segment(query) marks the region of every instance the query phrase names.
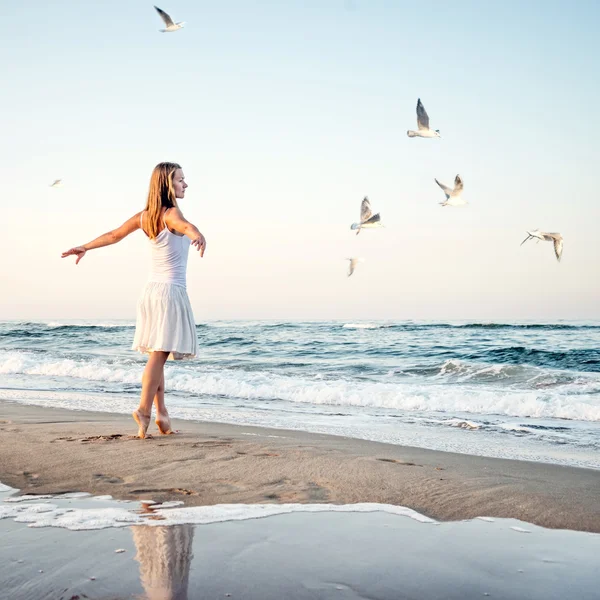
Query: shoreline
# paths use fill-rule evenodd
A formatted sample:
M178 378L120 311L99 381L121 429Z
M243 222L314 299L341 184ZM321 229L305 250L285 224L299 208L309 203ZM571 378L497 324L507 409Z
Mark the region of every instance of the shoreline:
M173 420L173 427L183 432L172 436L159 436L152 422L153 439L137 440L133 419L128 415L49 408L0 401L0 481L27 494L86 492L128 500L151 498L156 501L181 500L187 505L275 503L326 503L341 504L372 502L405 506L440 521L471 519L480 516L516 519L549 528L568 529L600 533L600 472L590 469L451 453L299 431L205 422Z

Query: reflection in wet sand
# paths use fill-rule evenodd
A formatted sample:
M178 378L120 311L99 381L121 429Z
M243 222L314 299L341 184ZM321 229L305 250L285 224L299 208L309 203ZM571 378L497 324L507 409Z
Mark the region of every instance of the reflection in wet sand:
M187 600L190 565L193 557L192 552L192 546L194 529L192 525L177 525L175 526L135 526L131 528L137 551L135 558L140 564L140 579L149 600Z

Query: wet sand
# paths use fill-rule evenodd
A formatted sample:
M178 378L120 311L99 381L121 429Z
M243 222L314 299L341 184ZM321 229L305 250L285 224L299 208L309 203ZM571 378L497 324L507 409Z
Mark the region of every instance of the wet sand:
M187 505L234 503L346 503L373 502L405 506L438 520L459 520L483 516L513 518L545 527L600 532L600 471L538 463L463 455L304 432L175 420L173 426L184 433L161 437L152 423L153 439L139 440L132 436L136 430L133 420L125 415L44 408L0 401L0 481L29 494L58 493L80 491L134 501L151 497L154 501L181 500Z
M32 528L8 518L0 520L0 580L7 598L22 600L71 600L75 598L173 600L205 598L227 598L249 600L312 599L376 600L469 600L487 597L508 600L562 600L566 598L597 599L597 556L600 549L600 535L542 528L511 520L422 523L408 517L377 512L373 513L299 513L200 525L184 524L165 526L158 524L96 530L70 531L56 527ZM119 506L116 501L85 498L76 500L51 498L50 503L79 512Z

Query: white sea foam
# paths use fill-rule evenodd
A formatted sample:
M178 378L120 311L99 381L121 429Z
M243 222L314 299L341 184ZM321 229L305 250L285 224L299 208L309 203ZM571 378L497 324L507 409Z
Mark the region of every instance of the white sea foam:
M512 526L509 528L517 532L524 533L531 533L531 531L517 526Z
M464 420L456 418L445 420L442 423L450 426L470 430L474 430L479 429L483 426L481 423L477 423L473 421L468 420Z
M17 522L28 523L29 527L57 527L72 530L91 530L124 527L136 525L164 526L186 524L206 524L229 521L236 521L268 517L283 514L329 512L362 513L380 512L407 517L423 523L435 524L436 521L409 508L379 503L363 503L339 505L329 504L223 504L217 505L174 508L182 502L167 502L162 505L154 505L150 513L137 513L137 503L120 503L115 501L113 507L95 508L62 508L55 504L44 504L25 502L14 502L10 504L0 504L0 518L12 518ZM55 496L56 502L65 497Z
M39 515L40 513L51 512L53 513L59 509L57 505L45 503L28 503L24 503L0 504L0 519L9 518L13 518L18 522L21 517L26 518L36 518L35 515Z
M125 383L140 383L140 374L138 368L116 368L112 365L108 365L100 359L87 360L55 359L48 357L41 358L34 353L23 351L15 351L7 353L0 354L0 374L17 374L68 377L86 380Z
M463 361L456 359L448 359L440 367L438 375L452 375L460 381L481 380L495 380L511 378L516 372L523 372L523 367L519 365L493 364L494 365L480 364L475 364L471 362Z
M533 428L521 425L517 425L509 423L503 423L498 426L502 429L509 431L524 433L539 433Z
M347 323L343 325L343 328L350 329L378 329L384 326L381 325L368 323Z
M424 384L410 381L390 382L321 379L280 375L265 371L248 371L207 367L200 371L174 365L166 365L166 384L168 389L199 397L209 396L261 401L276 400L316 405L366 407L411 411L506 415L516 417L556 418L586 421L600 421L600 403L596 392L599 385L597 380L588 393L583 388L580 393L570 395L551 389L503 389L464 385L449 386L444 382ZM140 385L140 366L135 364L117 367L100 359L86 360L56 359L22 351L0 352L0 374L20 374L53 377L67 377L89 381ZM98 407L87 404L75 407L71 404L64 407L92 410ZM0 390L0 398L5 397L10 390Z
M14 503L27 502L32 500L36 500L49 499L54 497L51 495L31 495L25 494L27 495L7 497L3 502Z

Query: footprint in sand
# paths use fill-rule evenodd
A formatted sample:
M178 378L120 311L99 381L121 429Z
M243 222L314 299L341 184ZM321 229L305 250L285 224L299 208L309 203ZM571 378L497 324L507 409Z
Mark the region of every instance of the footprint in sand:
M184 495L188 496L193 495L199 495L196 491L183 488L146 488L142 489L137 489L131 490L130 494L145 494L172 493Z
M111 476L99 473L92 475L95 480L104 483L116 484L120 484L124 483L123 478Z
M27 486L31 487L39 485L39 482L37 481L40 476L38 473L34 473L26 471L23 471L22 473L26 480Z
M109 435L100 435L87 437L80 440L82 443L104 441L112 441L127 440L138 439L137 436L118 434L111 434Z
M55 438L51 443L60 442L71 442L78 441L82 443L99 442L105 442L125 440L129 440L138 439L137 436L118 434L111 434L107 435L99 435L82 438L70 437L71 436Z
M398 464L404 466L417 466L421 467L424 465L420 465L412 462L408 462L397 459L385 458L377 458L377 460L384 462L386 462Z
M207 441L197 442L192 444L192 448L205 447L230 447L232 444L225 441L215 440L209 440Z

